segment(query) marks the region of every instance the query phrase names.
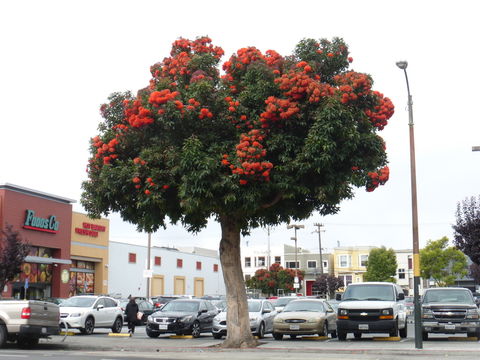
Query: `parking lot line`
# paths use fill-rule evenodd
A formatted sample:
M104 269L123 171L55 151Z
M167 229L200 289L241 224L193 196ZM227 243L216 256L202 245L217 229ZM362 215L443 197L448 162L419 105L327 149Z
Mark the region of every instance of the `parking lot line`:
M329 338L326 336L302 336L301 339L304 340L326 340Z
M447 339L450 341L476 341L479 339L476 337L448 337Z
M127 333L108 333L108 336L121 337L131 337L131 334Z
M172 335L168 337L171 339L191 339L194 337L191 335Z
M373 340L376 341L400 341L400 337L373 337Z

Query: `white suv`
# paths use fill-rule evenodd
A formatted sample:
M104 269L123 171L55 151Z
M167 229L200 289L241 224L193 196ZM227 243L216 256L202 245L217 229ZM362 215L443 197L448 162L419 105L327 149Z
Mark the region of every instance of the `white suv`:
M123 312L115 299L105 296L99 296L85 295L83 296L74 296L64 301L60 307L60 326L63 327L78 329L84 334L92 334L95 328L111 328L112 332L117 333L121 332L123 325Z

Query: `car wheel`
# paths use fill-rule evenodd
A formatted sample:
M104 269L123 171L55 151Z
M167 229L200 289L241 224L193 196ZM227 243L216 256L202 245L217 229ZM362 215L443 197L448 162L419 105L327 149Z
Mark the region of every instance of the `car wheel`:
M120 333L122 331L123 323L121 318L119 317L117 317L111 329L113 333Z
M422 332L422 339L423 341L427 341L429 336L428 332L424 332L426 331Z
M362 335L362 333L356 332L354 332L354 338L357 339L361 339Z
M256 334L256 335L259 339L263 339L265 334L265 326L263 322L261 322L259 326L258 331Z
M327 321L324 321L322 329L322 332L318 334L320 335L318 336L327 336L328 338L328 325Z
M5 325L1 324L0 327L0 348L2 348L6 342L7 338L7 331Z
M85 321L84 328L80 329L83 334L90 335L93 333L95 323L93 317L88 317Z
M295 334L291 334L290 337L292 339L296 339L297 337L297 335Z
M339 331L339 330L337 331L338 339L341 341L345 341L347 337L347 332L343 331Z
M337 331L335 330L334 329L331 333L331 338L337 338Z
M398 323L396 322L393 328L390 330L389 335L391 337L397 337L398 335Z
M399 334L401 338L406 338L407 336L407 323L405 323L405 327L403 329L399 329Z
M283 338L283 334L275 333L273 333L273 336L275 340L282 340Z
M146 327L146 332L147 336L149 336L151 338L155 338L159 337L160 333L158 332L153 332L147 328Z
M475 332L467 332L467 337L471 338L470 337L474 338L472 337L477 337L477 333Z
M194 339L200 337L200 333L201 333L200 329L200 325L198 321L195 321L192 325L191 329L191 333Z
M222 338L222 334L220 333L212 333L214 339L218 339L217 340Z

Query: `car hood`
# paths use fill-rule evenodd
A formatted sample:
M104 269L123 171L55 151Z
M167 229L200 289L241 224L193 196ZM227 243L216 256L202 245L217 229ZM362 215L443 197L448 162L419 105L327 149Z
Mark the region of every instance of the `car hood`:
M59 307L60 313L70 313L68 314L77 313L83 313L90 310L92 308L80 307Z
M433 304L425 304L421 306L424 308L436 309L447 308L468 309L478 309L476 305L463 304L453 303L435 303Z
M374 300L370 301L362 300L364 301L344 301L339 304L339 309L378 309L389 308L393 307L396 303L397 302L391 301L378 301Z
M197 312L181 312L169 311L165 312L161 311L159 311L152 313L151 317L159 317L157 318L164 317L175 318L193 315L197 316Z
M317 318L321 318L325 316L325 313L321 312L307 311L294 311L290 312L283 312L276 315L275 319L277 318L285 320L290 319L306 319Z

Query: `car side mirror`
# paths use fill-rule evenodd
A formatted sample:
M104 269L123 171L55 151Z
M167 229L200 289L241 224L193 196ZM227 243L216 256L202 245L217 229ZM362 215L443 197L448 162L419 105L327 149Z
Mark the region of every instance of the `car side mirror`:
M266 314L264 313L269 313L272 311L269 309L264 309L262 313Z
M334 313L334 310L330 309L327 309L326 312L329 313Z
M342 294L338 293L335 295L335 300L341 301L342 299Z
M199 314L208 312L208 310L207 309L203 309L199 311Z
M99 311L99 310L104 308L104 305L98 305L97 307L97 311Z
M280 313L284 310L282 309L278 309L277 312Z
M405 298L405 294L403 293L399 293L397 296L397 300L404 300Z

